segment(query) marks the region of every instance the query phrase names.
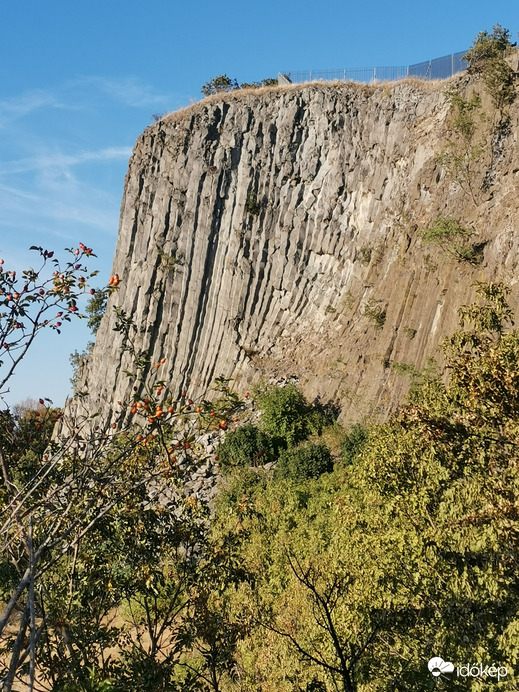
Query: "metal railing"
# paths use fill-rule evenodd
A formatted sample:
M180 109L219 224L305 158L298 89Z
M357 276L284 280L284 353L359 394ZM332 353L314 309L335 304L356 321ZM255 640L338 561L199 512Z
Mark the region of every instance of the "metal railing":
M466 50L442 57L408 66L399 66L364 68L318 70L289 72L283 74L292 83L312 81L353 81L365 83L374 83L382 81L393 81L409 77L415 77L430 80L447 78L466 69L467 63L463 60Z

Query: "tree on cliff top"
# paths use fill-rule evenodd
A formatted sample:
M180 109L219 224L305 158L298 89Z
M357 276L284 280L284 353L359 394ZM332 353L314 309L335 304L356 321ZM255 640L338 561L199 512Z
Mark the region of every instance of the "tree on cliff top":
M489 60L500 58L509 53L516 44L511 42L511 34L509 30L498 24L493 27L491 35L487 31L479 32L471 47L463 57L468 64L468 72L478 73L482 72L485 64Z
M501 112L515 100L515 76L512 68L508 63L506 58L517 44L511 43L511 35L508 29L504 28L498 24L493 27L492 35L485 31L478 34L472 46L464 57L468 65L468 72L482 77L488 92L491 96L495 106Z
M255 82L239 84L235 78L231 79L225 74L214 78L205 83L201 88L201 91L204 96L209 96L216 93L233 91L237 89L256 88L260 88L266 86L274 86L278 84L277 78L266 78Z
M229 92L239 88L239 84L235 78L229 78L225 73L212 79L207 82L201 87L201 91L204 96L209 96L221 92Z

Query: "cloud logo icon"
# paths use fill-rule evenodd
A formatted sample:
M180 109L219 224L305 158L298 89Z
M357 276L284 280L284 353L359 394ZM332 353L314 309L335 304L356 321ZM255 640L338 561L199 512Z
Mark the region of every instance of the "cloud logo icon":
M434 657L429 660L428 664L428 668L432 675L436 677L443 673L452 673L454 670L454 666L452 662L448 662L444 661L441 657Z

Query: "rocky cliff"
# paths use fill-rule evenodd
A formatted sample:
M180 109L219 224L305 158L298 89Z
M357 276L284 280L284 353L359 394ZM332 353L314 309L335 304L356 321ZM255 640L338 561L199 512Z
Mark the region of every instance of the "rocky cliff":
M238 391L262 376L296 375L307 396L340 401L343 419L352 420L377 410L383 418L401 399L409 383L391 365L410 362L420 367L457 323L457 308L472 296L474 281L499 277L514 284L518 257L518 110L514 104L506 127L490 129L498 116L483 93L483 114L476 124L482 146L470 179L454 166L456 152L465 146L454 130L452 106L444 92L448 86L468 96L479 87L463 75L447 83L401 82L389 85L322 84L298 85L217 95L165 118L147 129L136 143L126 179L113 270L121 278L118 290L110 297L93 352L81 374L80 389L88 389L87 410L104 410L129 392L132 384L124 373L131 365L128 354L121 352L121 335L113 330L116 318L113 305L120 305L136 322L135 346L150 353L153 363L164 356L167 376L174 391L187 390L193 397L206 392L217 375L233 378ZM480 249L479 263L465 262L420 242L420 231L439 217L456 217L473 230Z

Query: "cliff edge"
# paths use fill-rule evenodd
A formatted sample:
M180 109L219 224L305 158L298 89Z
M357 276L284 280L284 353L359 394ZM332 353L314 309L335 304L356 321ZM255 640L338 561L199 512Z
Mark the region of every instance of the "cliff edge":
M165 357L164 374L174 391L188 391L192 397L206 393L216 376L232 377L238 391L263 376L296 376L307 397L339 401L344 420L354 420L376 411L383 419L401 402L409 382L396 373L395 362L423 366L428 355L435 355L440 341L458 325L457 308L472 298L474 281L500 278L512 285L516 280L519 236L517 207L519 110L514 102L508 112L506 127L495 127L502 117L483 94L480 117L474 120L479 150L472 156L456 126L453 101L445 92L453 89L468 100L480 87L465 74L443 83L409 81L372 86L338 83L296 85L216 95L182 111L169 115L146 130L136 142L126 178L113 269L121 283L109 300L91 356L80 374L78 389L89 393L69 406L105 412L132 390L130 355L122 351L114 307L118 305L136 322L135 347L150 354L152 363ZM423 243L420 231L440 219L457 218L474 233L471 240L478 253L470 262ZM465 156L466 171L456 167L456 156Z

